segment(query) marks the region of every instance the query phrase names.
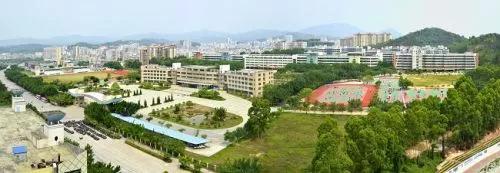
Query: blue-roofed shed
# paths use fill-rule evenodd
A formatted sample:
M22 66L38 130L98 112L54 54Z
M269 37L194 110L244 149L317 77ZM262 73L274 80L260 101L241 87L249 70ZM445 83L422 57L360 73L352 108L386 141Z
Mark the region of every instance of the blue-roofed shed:
M174 130L152 123L143 120L128 116L123 116L119 114L113 113L112 112L112 116L116 117L124 121L135 124L140 125L149 130L168 136L172 138L180 140L185 142L191 146L198 146L203 145L209 141L206 139L190 135Z
M25 146L16 146L12 147L12 154L16 159L18 161L22 161L26 160L27 151L27 147Z
M27 147L25 146L15 146L13 147L12 148L12 153L13 155L18 154L23 154L27 153Z

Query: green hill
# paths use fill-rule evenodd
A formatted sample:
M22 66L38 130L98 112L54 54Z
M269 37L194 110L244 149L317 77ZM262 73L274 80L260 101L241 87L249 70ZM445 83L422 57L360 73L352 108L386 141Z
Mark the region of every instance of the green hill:
M473 37L455 43L449 46L450 52L460 52L471 51L479 54L479 61L481 65L486 64L491 64L500 65L500 34L494 33L487 34L477 37Z
M456 42L462 41L466 39L462 36L444 30L439 28L426 28L421 30L413 32L398 38L385 43L378 46L422 46L429 45L434 46L441 45L448 46Z

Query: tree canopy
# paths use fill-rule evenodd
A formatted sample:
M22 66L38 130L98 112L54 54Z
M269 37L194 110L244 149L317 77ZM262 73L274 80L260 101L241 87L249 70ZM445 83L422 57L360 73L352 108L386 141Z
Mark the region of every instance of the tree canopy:
M119 70L123 69L123 67L120 62L116 61L111 61L104 63L104 65L102 66L114 69Z

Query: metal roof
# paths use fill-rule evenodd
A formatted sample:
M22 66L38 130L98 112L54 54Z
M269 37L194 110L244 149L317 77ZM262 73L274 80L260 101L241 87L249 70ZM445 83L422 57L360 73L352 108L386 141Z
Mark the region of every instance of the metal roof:
M13 147L12 148L12 154L14 155L18 154L22 154L27 153L27 147L25 146L15 146Z
M203 144L208 142L208 140L206 139L190 135L174 130L152 123L139 119L135 118L131 116L123 116L119 114L113 113L112 112L112 116L116 117L124 121L135 124L140 125L147 129L179 140L186 142L190 144L198 145Z

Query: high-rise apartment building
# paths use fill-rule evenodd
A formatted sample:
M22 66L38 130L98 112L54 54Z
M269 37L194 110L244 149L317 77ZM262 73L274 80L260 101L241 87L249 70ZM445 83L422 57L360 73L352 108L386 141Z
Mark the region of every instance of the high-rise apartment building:
M343 47L358 47L374 45L386 42L390 40L391 38L391 34L389 33L359 33L355 34L351 37L345 38L340 40L340 45Z
M49 60L51 60L56 61L56 65L61 66L64 64L63 49L62 47L50 47L48 48L44 48L44 52L43 55L44 59Z
M176 46L174 45L162 46L164 45L151 45L153 46L144 47L139 49L139 60L140 60L142 64L149 64L150 59L155 58L174 58L176 55Z

